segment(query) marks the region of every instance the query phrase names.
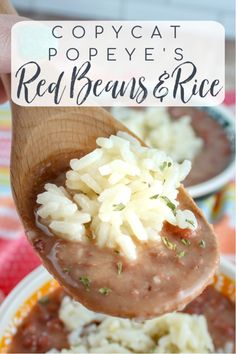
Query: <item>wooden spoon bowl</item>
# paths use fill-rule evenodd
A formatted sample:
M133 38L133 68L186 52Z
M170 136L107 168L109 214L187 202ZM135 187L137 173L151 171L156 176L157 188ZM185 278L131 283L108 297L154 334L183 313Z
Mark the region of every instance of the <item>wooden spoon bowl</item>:
M95 245L85 246L79 243L67 242L45 232L37 225L35 219L36 197L41 190L44 183L55 178L69 167L69 160L76 157L80 157L95 149L97 137L108 137L120 130L130 132L119 122L114 119L109 112L101 108L93 107L64 108L60 107L22 107L12 103L12 123L11 182L14 200L26 232L29 241L36 250L46 268L74 298L93 310L117 316L146 318L183 308L189 302L203 291L214 275L218 262L218 251L216 239L212 229L185 190L181 186L179 195L180 207L192 210L196 215L199 225L198 231L192 242L192 253L188 254L184 261L179 259L168 250L163 256L163 250L152 244L140 249L138 263L130 263L124 257L116 255L111 249L99 249ZM89 291L81 283L81 278L86 275L94 280ZM2 0L0 6L0 13L12 13L12 9L7 2ZM122 261L124 266L122 277L117 278L117 271L115 266L118 261ZM10 74L3 79L10 98ZM113 291L107 296L97 291L103 287L109 287ZM176 241L175 233L165 228L163 232ZM207 248L199 248L199 242L203 238ZM176 243L181 244L180 234ZM153 282L156 276L157 283Z

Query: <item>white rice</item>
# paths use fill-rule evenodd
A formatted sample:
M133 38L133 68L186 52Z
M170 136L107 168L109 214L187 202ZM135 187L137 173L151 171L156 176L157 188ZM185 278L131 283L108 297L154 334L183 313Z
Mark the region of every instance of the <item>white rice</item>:
M130 108L122 107L113 107L111 113L149 146L165 151L174 161L181 162L187 159L192 161L203 148L203 140L197 136L191 124L191 116L183 116L177 120L172 120L166 108L164 107L150 107L141 111Z
M154 319L141 322L135 322L134 320L122 319L95 313L90 311L77 302L66 296L62 302L59 314L60 318L70 332L68 337L71 348L62 350L62 353L161 353L206 353L214 351L213 343L208 331L205 317L201 315L190 315L182 313L174 313L165 315ZM50 351L55 353L55 350Z
M43 222L58 236L74 241L86 241L86 230L84 226L88 225L93 233L94 241L100 247L107 246L118 250L131 260L136 259L137 255L136 248L138 244L150 241L160 242L160 233L164 220L183 229L187 228L195 230L197 226L197 221L193 213L188 210L179 210L177 198L179 184L187 176L192 164L186 160L180 164L175 162L163 152L152 148L142 147L138 141L124 132L120 132L117 136L112 135L108 138L97 138L98 148L80 159L74 159L70 161L71 170L66 173L66 188L47 183L44 192L37 197L37 202L41 205L38 210L38 214Z

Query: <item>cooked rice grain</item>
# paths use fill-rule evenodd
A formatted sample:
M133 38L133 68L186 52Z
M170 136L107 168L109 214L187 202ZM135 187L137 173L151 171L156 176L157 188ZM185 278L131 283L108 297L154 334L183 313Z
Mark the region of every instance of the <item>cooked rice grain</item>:
M70 161L71 170L66 173L66 188L47 183L44 192L38 195L37 202L41 205L37 211L43 223L47 225L55 235L74 241L81 241L86 240L85 225L89 226L93 234L95 243L101 247L107 246L118 250L131 260L137 259L137 244L150 241L160 242L160 232L165 221L184 229L187 228L195 230L197 226L197 222L193 213L188 210L179 210L177 198L179 184L189 172L191 165L190 161L185 161L180 164L175 162L163 152L156 149L144 147L135 139L126 133L120 131L116 136L112 135L108 138L97 138L98 148L80 159L74 159Z
M197 136L191 124L191 116L183 116L176 120L172 120L166 108L164 107L150 107L140 111L124 107L112 107L112 114L148 145L150 146L164 151L176 161L181 162L187 159L192 161L203 148L203 140Z
M70 332L69 337L69 342L72 347L68 350L62 350L62 353L157 353L206 353L214 351L213 343L208 331L205 317L201 315L192 315L181 313L174 313L165 315L154 319L141 322L135 322L134 320L122 319L96 313L90 311L77 302L66 296L62 302L59 314L60 318Z

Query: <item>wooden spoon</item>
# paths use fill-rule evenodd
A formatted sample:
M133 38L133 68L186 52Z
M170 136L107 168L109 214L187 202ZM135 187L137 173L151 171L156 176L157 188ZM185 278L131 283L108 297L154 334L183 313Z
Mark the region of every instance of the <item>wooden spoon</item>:
M120 130L129 131L121 123L117 121L105 109L93 107L66 108L62 107L21 107L11 102L12 117L11 184L15 203L26 232L29 241L37 252L46 268L73 297L92 310L122 317L132 317L147 318L180 309L201 293L211 280L216 270L219 255L216 238L211 227L184 188L180 186L179 193L180 208L192 210L197 218L199 227L195 236L190 239L191 246L183 244L181 237L186 237L183 233L166 225L163 229L163 235L168 235L169 240L175 242L179 249L186 251L186 256L181 258L172 250L152 244L140 248L138 262L131 262L109 249L100 249L93 244L86 245L79 243L68 242L52 235L35 221L36 196L42 189L45 182L53 180L60 174L69 168L69 160L76 157L80 157L95 149L97 137L108 137ZM0 4L0 12L12 13L12 9L7 2L2 0ZM10 74L4 80L7 91L10 97ZM123 269L122 274L117 274L117 263L122 261Z

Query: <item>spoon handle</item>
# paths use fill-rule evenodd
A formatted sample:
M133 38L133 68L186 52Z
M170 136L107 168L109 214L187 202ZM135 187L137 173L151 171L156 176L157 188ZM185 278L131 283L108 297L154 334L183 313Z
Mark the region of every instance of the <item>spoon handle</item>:
M1 0L0 3L0 14L9 14L14 15L14 14L16 15L17 13L15 9L9 0Z

